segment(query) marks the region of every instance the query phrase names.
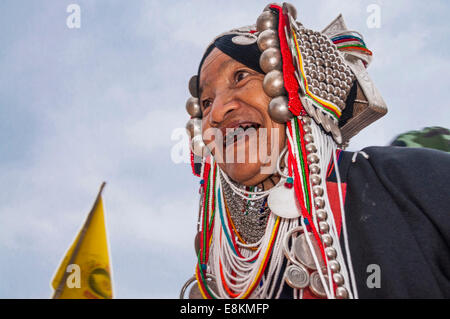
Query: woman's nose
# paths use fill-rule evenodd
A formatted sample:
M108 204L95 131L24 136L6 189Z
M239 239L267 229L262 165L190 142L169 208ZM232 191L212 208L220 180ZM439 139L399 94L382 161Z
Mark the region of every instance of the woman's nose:
M224 121L228 114L229 114L240 107L239 101L236 97L232 92L223 92L215 97L213 104L210 106L212 107L211 112L211 117L210 119L213 125L216 124L216 125Z

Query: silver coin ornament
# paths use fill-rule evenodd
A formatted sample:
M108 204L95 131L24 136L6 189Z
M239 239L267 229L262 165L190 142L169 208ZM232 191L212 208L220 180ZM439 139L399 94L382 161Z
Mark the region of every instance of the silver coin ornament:
M313 234L308 232L309 233L304 233L299 236L294 240L293 245L294 254L298 261L303 265L310 269L315 270L317 269L316 264L313 257L313 253L311 251L307 241L306 236L309 236L309 241L310 239L314 252L314 253L318 260L320 268L324 267L324 263L322 259L320 247L319 247Z
M287 284L291 287L295 289L303 289L309 286L310 277L307 269L304 267L300 265L291 265L286 269L285 278Z
M274 189L270 193L268 197L268 205L272 213L280 217L288 219L292 219L300 217L300 215L296 208L297 206L296 201L295 192L294 188L287 188L283 186L279 186Z
M232 42L235 44L244 46L245 45L251 45L257 42L257 38L255 35L251 34L247 35L247 34L245 35L239 35L232 38Z

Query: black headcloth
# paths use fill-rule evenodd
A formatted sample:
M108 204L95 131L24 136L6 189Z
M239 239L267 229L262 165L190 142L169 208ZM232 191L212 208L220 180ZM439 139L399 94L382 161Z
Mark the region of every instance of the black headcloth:
M227 34L223 36L218 38L209 46L204 55L200 63L198 70L198 75L197 82L200 78L200 72L203 64L208 55L211 53L214 48L218 48L218 49L232 58L237 61L258 72L265 74L260 67L259 63L261 52L256 42L247 45L243 44L237 44L233 42L233 38L238 37L243 35L235 34ZM197 88L199 88L199 83L197 83Z

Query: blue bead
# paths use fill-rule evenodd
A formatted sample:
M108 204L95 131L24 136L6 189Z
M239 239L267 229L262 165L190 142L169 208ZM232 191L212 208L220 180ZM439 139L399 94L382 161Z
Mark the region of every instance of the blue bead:
M309 222L307 218L304 218L304 221L305 225L309 226Z
M203 185L204 184L204 180L203 179L200 181L200 185Z
M292 184L294 181L292 177L288 177L286 182Z
M207 265L205 264L201 264L201 267L202 271L206 271L207 267Z

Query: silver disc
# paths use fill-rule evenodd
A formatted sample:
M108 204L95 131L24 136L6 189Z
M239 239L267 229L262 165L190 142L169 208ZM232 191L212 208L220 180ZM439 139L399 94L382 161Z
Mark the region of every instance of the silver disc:
M310 289L314 295L316 295L318 297L322 297L322 298L327 296L321 281L319 273L316 271L312 273L310 277ZM324 277L327 282L328 280L328 278L325 274Z
M257 42L257 38L255 35L251 34L245 35L239 35L232 38L232 42L235 44L240 45L251 45Z
M304 99L305 103L304 104L302 100L302 103L304 108L310 117L313 117L315 114L315 109L312 104L308 99Z
M300 215L297 209L296 199L295 194L295 190L292 188L287 188L283 186L279 186L272 190L268 197L268 205L271 210L273 214L283 218L290 219L298 218Z
M317 108L316 113L319 124L322 124L320 125L324 126L324 123L325 117L323 113L323 112L318 109Z
M320 125L321 123L321 119L319 113L321 113L321 111L317 109L315 109L315 111L313 115L312 116L316 123Z
M309 247L306 237L305 232L295 239L293 245L294 253L296 257L302 264L310 269L315 270L317 269L314 259ZM311 233L307 233L311 242L315 254L319 262L321 269L324 265L322 258L320 249L313 234Z
M303 289L307 287L308 287L310 279L309 274L306 268L302 266L298 265L292 265L287 268L285 276L286 283L291 287L295 289Z
M333 137L337 144L342 144L342 141L343 143L341 132L338 126L337 125L333 125L331 128L331 130Z
M331 132L331 127L332 121L329 117L328 115L324 115L322 121L322 125L326 132Z
M197 280L194 285L192 287L189 292L189 299L204 299L200 291ZM208 288L214 292L214 294L217 290L217 288L215 280L211 278L208 278L207 281Z

